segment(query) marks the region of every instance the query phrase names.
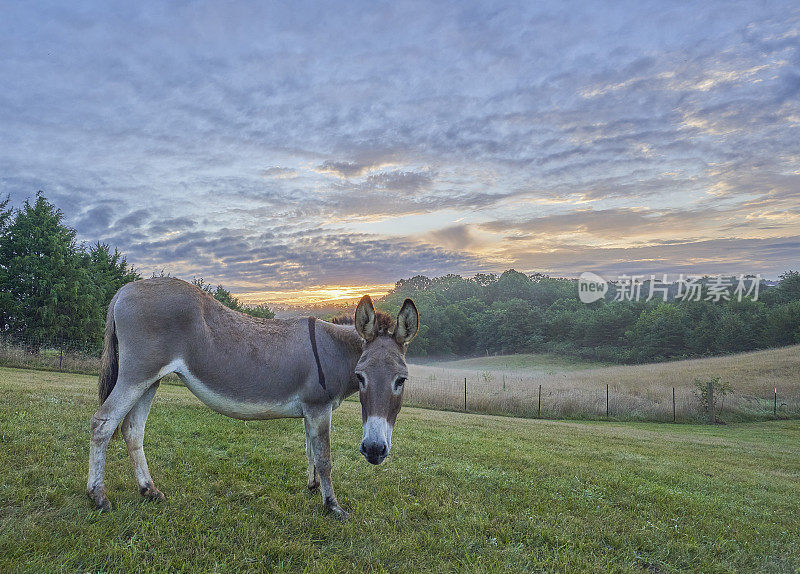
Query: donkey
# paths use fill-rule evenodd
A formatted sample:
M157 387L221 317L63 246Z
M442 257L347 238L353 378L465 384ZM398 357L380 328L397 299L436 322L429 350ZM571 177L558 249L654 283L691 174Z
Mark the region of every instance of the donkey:
M376 311L368 294L359 301L352 324L333 324L310 317L299 319L259 319L231 310L195 286L174 278L154 278L128 283L115 294L108 309L99 385L100 407L92 417L87 494L101 512L112 510L103 485L107 444L120 425L142 497L160 502L164 497L151 478L143 448L145 424L161 378L174 372L201 401L219 413L242 420L294 417L304 419L309 491L320 488L325 508L343 519L349 514L338 504L331 481L330 425L332 411L348 396L358 391L362 408L363 436L359 450L371 464L380 464L390 453L392 431L400 408L407 371L404 354L419 328L419 314L413 301L406 298L395 322L384 312Z

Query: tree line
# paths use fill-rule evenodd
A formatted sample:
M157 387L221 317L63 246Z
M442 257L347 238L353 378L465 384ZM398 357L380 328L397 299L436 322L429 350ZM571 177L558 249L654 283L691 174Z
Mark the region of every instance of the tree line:
M712 287L710 278L703 279L700 300L614 300L610 296L587 305L579 300L577 281L538 274L528 275L510 269L500 275L480 274L472 278L451 275L435 278L419 276L397 282L395 287L385 298L384 305L396 312L406 297L414 298L420 312L422 328L408 352L414 355L447 356L546 352L617 363L639 363L741 352L800 343L800 273L791 270L781 275L779 284L770 288L762 281L757 299L753 296L719 301L705 300Z
M142 278L139 273L116 248L100 242L88 245L76 241L76 231L64 224L62 212L39 192L34 201L26 200L18 210L10 206L10 197L0 202L0 337L22 344L35 352L44 347L58 347L95 351L101 349L107 308L116 291L126 283ZM193 282L228 307L259 317L272 317L273 313L264 305L254 307L242 305L238 299L220 285L213 287L200 278Z
M479 274L469 279L454 274L435 278L420 276L398 281L381 305L397 312L406 296L414 299L421 313L421 329L409 352L413 355L446 356L547 352L618 363L632 363L717 355L800 343L800 272L786 271L774 288L762 284L757 300L751 295L738 300L706 301L712 285L703 280L700 300L613 300L609 296L587 305L579 300L577 281L509 270L501 274ZM101 346L107 306L119 287L142 276L117 250L99 242L89 245L77 242L75 230L64 224L62 212L40 193L17 209L10 207L10 200L0 201L0 337L33 347L52 346L97 350ZM199 277L193 283L230 308L259 317L275 316L267 306L246 306L221 285L212 286Z

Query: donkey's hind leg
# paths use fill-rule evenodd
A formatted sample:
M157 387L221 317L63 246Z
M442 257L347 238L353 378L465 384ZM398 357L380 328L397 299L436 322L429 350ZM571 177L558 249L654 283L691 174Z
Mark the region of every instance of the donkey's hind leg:
M87 486L87 494L100 511L111 511L111 505L105 493L104 476L107 446L114 432L126 414L130 411L150 385L136 386L127 384L122 380L118 380L113 390L100 408L96 411L91 420L91 432L89 470Z
M165 498L162 492L157 489L152 480L143 448L143 442L146 422L154 396L159 386L158 381L148 388L125 417L122 424L122 432L134 470L140 494L145 498L149 500L161 501Z

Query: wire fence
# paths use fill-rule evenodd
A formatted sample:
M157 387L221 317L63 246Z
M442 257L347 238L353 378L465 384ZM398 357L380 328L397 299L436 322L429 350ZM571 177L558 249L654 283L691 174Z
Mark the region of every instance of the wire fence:
M472 377L433 377L429 375L410 376L405 389L404 404L448 410L492 414L512 415L530 418L565 419L604 419L667 422L705 422L708 417L708 405L703 402L699 388L691 381L680 387L658 387L631 388L621 384L600 384L570 387L553 383L551 376L538 383L525 377L506 376L506 386L477 374ZM800 417L800 388L783 386L765 389L759 395L752 392L734 392L721 396L719 388L714 403L717 422Z
M23 341L9 337L0 337L0 365L4 366L89 374L97 374L99 369L99 362L101 351L97 346L89 345L77 345L70 341L50 338L46 339L27 338Z
M706 380L693 377L693 371L675 374L670 381L656 372L647 377L631 378L625 367L613 367L589 371L530 374L492 371L466 373L409 364L409 376L404 395L404 404L445 410L551 419L603 419L672 422L704 422L709 414L707 404L703 402L701 388L695 381L706 384ZM732 389L719 388L715 391L714 410L719 421L749 420L800 417L800 383L774 367L770 377L756 381L746 371L733 380ZM89 346L78 348L66 342L28 340L23 342L0 336L0 366L57 371L96 375L99 369L100 349Z
M549 374L531 376L498 372L478 372L468 376L448 375L446 371L434 374L430 368L411 366L404 396L406 404L447 410L551 419L603 419L669 422L705 422L708 417L708 404L701 391L709 380L686 378L680 385L661 384L657 381L639 381L603 382L605 371L624 368L599 369L593 381L590 372ZM780 384L745 386L739 391L715 385L716 396L712 401L718 422L800 417L800 383L792 385L783 379Z

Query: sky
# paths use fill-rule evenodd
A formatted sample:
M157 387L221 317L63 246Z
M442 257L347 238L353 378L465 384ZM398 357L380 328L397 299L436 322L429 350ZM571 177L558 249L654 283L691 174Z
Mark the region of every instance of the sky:
M600 274L759 273L770 278L800 266L800 5L795 2L348 2L344 3L190 2L0 2L0 193L18 205L41 189L60 209L81 240L106 242L120 249L144 276L157 272L221 283L248 301L311 301L384 292L401 278L514 270L572 277L589 270Z

